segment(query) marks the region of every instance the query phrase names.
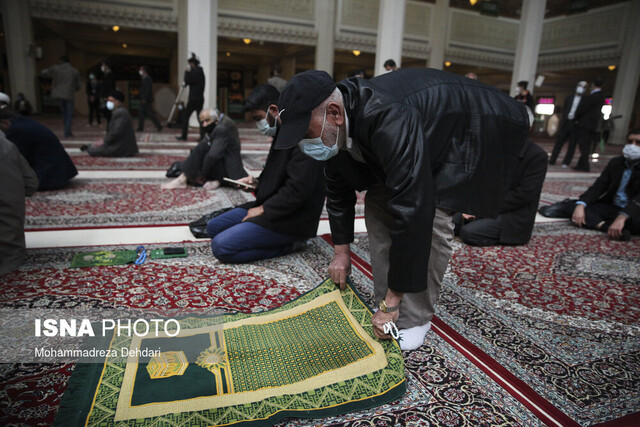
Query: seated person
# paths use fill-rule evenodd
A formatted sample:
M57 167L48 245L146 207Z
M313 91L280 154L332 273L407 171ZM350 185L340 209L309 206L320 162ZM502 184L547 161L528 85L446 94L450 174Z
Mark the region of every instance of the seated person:
M272 143L264 169L257 180L250 176L238 180L255 187L256 200L235 208L211 220L207 225L207 232L212 239L211 245L214 256L223 262L248 262L288 254L304 246L304 241L308 238L316 236L319 219L324 202L324 186L322 176L323 164L302 153L297 146L284 150L274 149L275 137ZM258 85L246 99L243 108L256 122L261 133L270 134L269 128L275 129L278 110L276 106L280 93L272 85Z
M37 175L39 182L39 191L54 190L65 187L70 179L77 175L77 169L58 138L50 129L38 122L20 115L16 111L7 107L0 110L0 126L5 133L8 140L14 143L22 155Z
M623 155L611 159L594 184L581 195L576 203L571 216L571 221L578 226L607 232L610 238L626 241L630 240L632 234L640 234L640 128L636 128L628 134L627 143L623 149Z
M106 108L112 112L111 116L104 139L95 143L90 146L85 146L80 149L95 157L131 157L139 152L136 139L132 118L128 111L124 106L124 95L121 91L113 90L107 98Z
M0 189L0 276L12 271L24 262L26 255L24 229L25 215L25 196L30 196L38 189L38 178L27 162L22 156L15 145L4 137L0 135L0 180L1 184Z
M204 185L205 189L213 190L222 184L224 176L235 180L249 175L243 167L240 151L240 143L233 133L234 129L220 122L215 109L203 109L198 117L206 135L191 152L182 165L182 173L176 178L170 182L162 185L163 189L185 188L189 185Z
M455 231L466 244L477 246L506 245L522 245L527 243L531 237L540 196L547 169L547 155L545 151L528 139L519 155L519 159L513 170L512 180L499 215L495 218L477 218L473 216L464 214L458 214L454 217Z

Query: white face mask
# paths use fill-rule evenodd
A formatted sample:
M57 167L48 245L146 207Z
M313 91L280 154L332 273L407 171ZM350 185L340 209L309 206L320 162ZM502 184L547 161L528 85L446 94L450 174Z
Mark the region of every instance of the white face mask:
M101 71L104 73L106 70L107 69L103 66L101 66Z
M139 70L139 75L142 76L143 74L142 70Z
M627 159L633 161L640 159L640 147L634 144L626 144L623 149L623 156Z
M339 131L339 127L337 128L336 141L332 147L327 147L322 141L322 136L326 122L326 108L323 120L323 124L320 137L314 138L309 138L303 139L297 144L303 153L319 161L325 161L337 155L339 151L338 143Z
M266 118L264 118L256 122L256 126L257 126L259 132L264 135L273 137L276 134L277 128L276 126L271 127L268 122Z
M106 108L111 111L112 110L113 110L115 106L113 102L111 101L107 101L106 104Z

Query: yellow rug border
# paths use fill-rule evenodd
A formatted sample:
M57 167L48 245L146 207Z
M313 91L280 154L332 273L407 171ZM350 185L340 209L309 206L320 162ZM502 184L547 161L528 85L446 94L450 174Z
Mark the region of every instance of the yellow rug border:
M350 312L344 303L339 289L318 297L307 303L294 307L287 311L267 314L248 318L224 324L224 329L230 329L246 325L266 323L283 319L283 313L287 313L289 318L299 315L313 308L336 302L354 329L355 333L373 350L371 355L338 369L323 373L310 379L280 387L269 388L250 392L196 398L178 401L150 404L132 407L131 400L139 358L130 356L127 361L123 382L121 386L115 417L115 421L155 417L175 412L175 404L179 402L181 412L191 412L226 406L251 403L275 396L287 394L296 394L333 384L337 376L342 381L352 379L385 368L388 364L383 347L363 329ZM207 332L217 325L192 329L183 330L176 336L185 337ZM131 342L130 349L140 348L142 338L137 336ZM158 336L161 338L169 336ZM143 338L149 340L154 338Z

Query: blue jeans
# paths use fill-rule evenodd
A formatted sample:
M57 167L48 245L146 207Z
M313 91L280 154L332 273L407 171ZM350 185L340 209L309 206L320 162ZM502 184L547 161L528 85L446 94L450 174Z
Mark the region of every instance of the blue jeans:
M294 251L294 242L301 239L275 232L251 222L242 222L248 211L243 208L235 208L209 221L206 228L208 234L212 239L211 244L213 255L222 262L229 263L241 263L264 259L288 254Z
M60 108L62 116L64 127L64 136L68 137L72 135L71 129L74 110L74 100L72 99L70 100L60 99Z

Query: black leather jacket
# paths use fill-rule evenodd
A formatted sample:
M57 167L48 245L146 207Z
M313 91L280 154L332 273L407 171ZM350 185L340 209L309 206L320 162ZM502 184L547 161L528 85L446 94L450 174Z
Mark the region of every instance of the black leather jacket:
M394 219L393 225L389 231L392 241L390 252L389 288L399 292L419 292L427 288L427 269L435 207L485 217L496 217L509 184L509 175L529 131L528 118L524 107L506 94L476 81L434 69L403 69L371 79L349 78L337 84L343 95L349 126L349 135L362 153L364 164L342 154L326 162L327 203L334 244L346 244L353 240L355 189L363 189L374 182L383 182L389 193L388 208Z

